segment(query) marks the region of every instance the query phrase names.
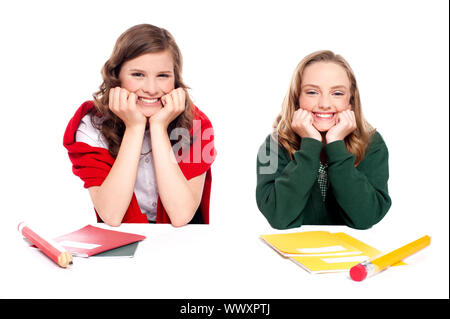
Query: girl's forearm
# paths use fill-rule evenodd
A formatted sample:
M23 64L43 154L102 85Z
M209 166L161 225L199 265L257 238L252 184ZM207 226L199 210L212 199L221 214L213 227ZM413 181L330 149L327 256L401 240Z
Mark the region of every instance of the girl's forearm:
M278 154L282 149L271 147L272 139L269 137L259 150L257 162L257 174L256 201L259 209L270 223L273 228L280 229L284 229L298 227L303 224L304 216L304 211L311 196L311 191L317 178L317 172L319 168L319 158L322 146L320 142L313 138L303 138L302 143L302 148L294 153L294 159L287 161L283 160L276 164L277 170L270 173L266 173L260 168L263 166L260 160L270 152L272 158L276 158L281 159Z
M171 221L172 225L177 226L181 226L190 222L199 206L199 202L196 197L189 184L178 165L166 130L163 126L151 125L150 129L156 180L157 182L159 195L162 203Z
M91 187L90 193L95 207L99 215L104 222L112 226L119 226L129 206L134 190L143 138L145 130L145 127L126 128L117 157L108 175L100 187Z
M342 216L345 221L350 227L360 229L368 229L377 223L385 216L391 205L391 201L388 191L387 183L389 175L388 160L388 151L383 141L379 141L377 145L373 145L366 151L364 162L356 168L354 165L355 159L353 155L348 152L343 141L338 141L334 143L327 144L326 149L329 161L328 175L337 201L343 211Z

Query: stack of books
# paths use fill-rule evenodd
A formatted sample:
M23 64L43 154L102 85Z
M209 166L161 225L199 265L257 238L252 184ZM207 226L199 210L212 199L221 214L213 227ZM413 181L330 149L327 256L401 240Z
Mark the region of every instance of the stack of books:
M89 225L77 230L52 239L48 239L37 233L35 228L32 229L23 223L19 223L19 230L27 241L34 247L41 249L47 255L61 266L57 261L57 255L63 252L69 252L71 255L69 259L71 260L71 256L83 257L89 257L93 256L98 257L112 256L117 257L133 257L135 253L138 243L146 238L142 235L106 229ZM64 263L63 267L68 266Z

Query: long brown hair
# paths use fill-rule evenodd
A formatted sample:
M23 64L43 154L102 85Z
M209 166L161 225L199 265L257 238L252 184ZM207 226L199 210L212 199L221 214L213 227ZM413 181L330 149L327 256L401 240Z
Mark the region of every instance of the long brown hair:
M294 112L299 108L299 98L301 91L302 78L305 68L313 63L320 62L333 62L343 67L347 74L351 84L350 90L351 94L350 103L355 115L357 129L344 139L347 150L355 156L355 167L359 164L363 158L371 136L375 130L370 125L365 119L362 112L359 90L357 84L353 71L347 62L343 57L328 50L323 50L312 53L304 58L297 66L291 79L290 86L282 104L282 111L277 117L274 123L274 134L278 140L278 143L286 149L292 158L294 152L300 149L301 139L293 130L291 125Z
M193 106L191 101L187 92L188 87L184 83L182 77L182 55L173 37L167 30L148 24L141 24L132 27L125 31L117 40L110 58L106 61L102 69L103 82L100 86L98 91L93 94L97 115L102 117L102 121L96 121L92 120L93 125L99 129L108 143L109 151L112 156L116 158L125 130L125 125L122 120L109 110L109 90L120 85L119 75L122 65L126 62L147 53L156 53L169 50L173 58L174 66L175 88L183 88L186 92L186 100L185 111L181 114L169 124L168 129L169 136L173 128L180 127L190 129L192 124L193 114Z

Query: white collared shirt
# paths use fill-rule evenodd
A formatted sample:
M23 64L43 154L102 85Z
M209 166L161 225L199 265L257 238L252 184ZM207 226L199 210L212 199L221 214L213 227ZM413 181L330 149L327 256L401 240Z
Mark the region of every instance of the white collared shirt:
M151 149L151 142L149 130L146 130L145 132L138 168L136 181L134 191L141 211L146 214L149 221L156 221L157 204L158 196L158 190L155 175L152 152ZM94 127L91 121L90 114L86 114L82 119L76 132L75 138L76 142L83 142L93 147L99 147L108 149L107 143L100 131Z

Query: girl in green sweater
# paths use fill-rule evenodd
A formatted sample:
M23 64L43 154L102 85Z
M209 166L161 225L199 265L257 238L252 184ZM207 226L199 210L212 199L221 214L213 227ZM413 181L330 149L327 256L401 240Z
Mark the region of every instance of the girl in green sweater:
M275 121L273 133L267 137L259 150L257 160L257 177L256 198L258 207L273 227L279 229L298 227L302 225L347 225L353 228L362 229L370 228L384 217L392 204L388 192L388 150L380 134L367 123L362 113L359 92L354 74L348 63L340 56L330 51L319 51L306 56L298 65L292 78L289 90L282 105L282 110Z

